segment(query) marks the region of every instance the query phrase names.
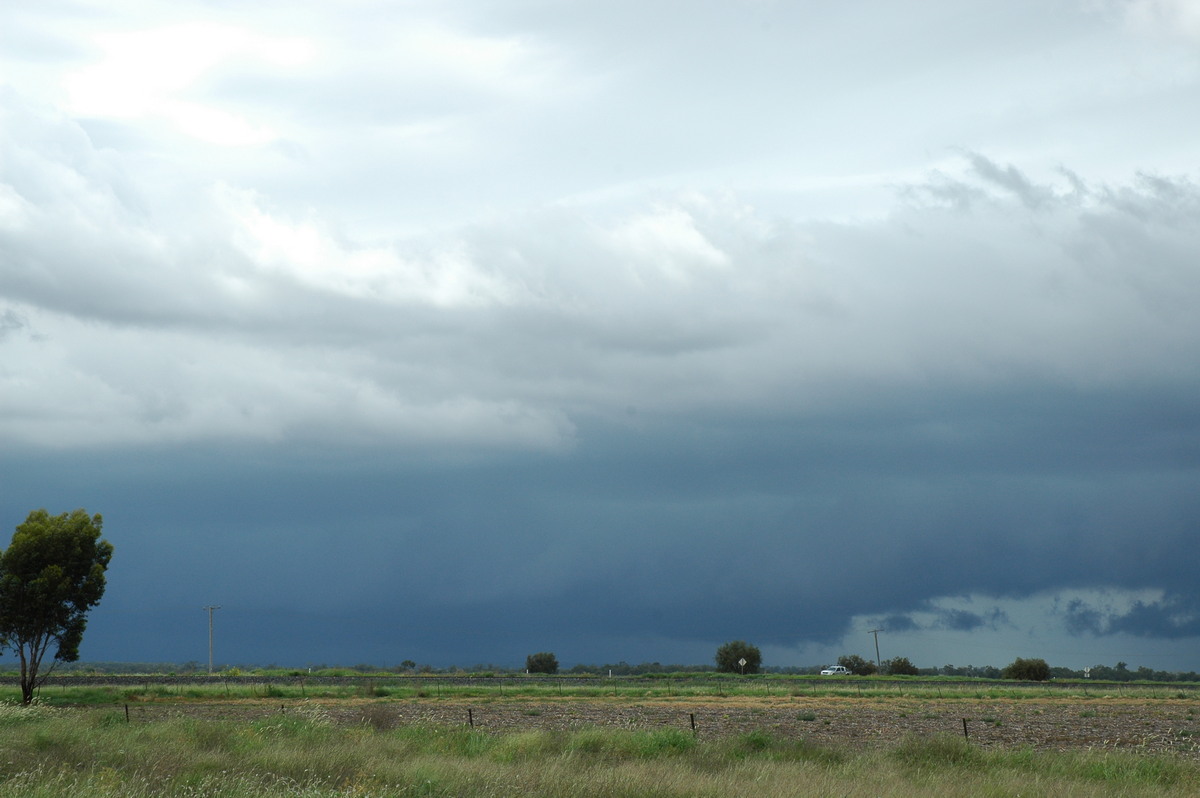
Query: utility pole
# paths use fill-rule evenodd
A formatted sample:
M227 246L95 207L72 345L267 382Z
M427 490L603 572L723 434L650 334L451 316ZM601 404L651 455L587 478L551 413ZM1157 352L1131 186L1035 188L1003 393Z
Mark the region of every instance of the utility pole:
M867 632L874 635L877 665L877 672L882 673L882 666L879 652L878 633L886 630L880 629L874 629Z
M209 659L208 672L210 676L213 672L213 615L214 611L221 608L219 605L210 605L202 608L208 612L209 624L208 622L209 640Z

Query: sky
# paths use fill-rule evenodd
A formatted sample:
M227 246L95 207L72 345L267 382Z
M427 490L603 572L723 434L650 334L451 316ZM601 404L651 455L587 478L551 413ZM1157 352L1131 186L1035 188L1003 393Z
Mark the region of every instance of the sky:
M927 0L915 2L776 0L407 0L403 2L47 2L0 5L0 536L38 509L99 512L115 554L80 652L85 661L205 663L211 605L217 664L523 665L526 654L552 650L561 663L710 663L719 644L739 638L762 648L765 666L822 666L844 654L904 656L920 667L998 665L1026 656L1073 668L1105 664L1200 670L1200 6L1189 0Z

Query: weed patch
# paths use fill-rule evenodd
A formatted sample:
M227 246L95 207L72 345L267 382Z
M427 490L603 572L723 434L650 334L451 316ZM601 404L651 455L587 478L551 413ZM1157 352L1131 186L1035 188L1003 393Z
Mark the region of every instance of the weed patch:
M984 755L980 750L959 737L947 735L940 735L930 738L907 737L891 753L892 759L907 769L926 770L937 770L950 768L981 767L984 763Z

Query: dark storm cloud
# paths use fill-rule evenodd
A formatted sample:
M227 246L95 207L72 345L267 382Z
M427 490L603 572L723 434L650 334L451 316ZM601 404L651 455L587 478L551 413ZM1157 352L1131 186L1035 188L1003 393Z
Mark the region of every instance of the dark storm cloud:
M1169 640L1180 640L1200 635L1200 595L1196 591L1171 587L1159 600L1135 601L1128 609L1118 610L1093 606L1084 601L1074 600L1067 609L1067 627L1073 634L1097 636L1115 634L1125 634L1141 638L1161 638Z
M1186 639L1200 635L1200 595L1193 591L1172 593L1160 601L1147 603L1138 602L1125 614L1111 618L1108 625L1111 632L1122 632L1146 638Z
M916 631L922 628L911 616L895 614L886 617L881 620L880 625L882 630L890 632L895 632Z
M943 628L964 631L976 630L985 627L995 628L997 624L1006 622L1007 618L1001 612L995 611L986 615L960 610L947 610L939 612L938 626Z
M890 615L880 621L881 630L891 633L916 632L928 629L939 629L966 632L987 628L995 629L1000 624L1008 624L1008 618L1001 611L994 609L989 613L985 614L959 609L923 608L925 612L932 614L932 620L925 622L920 621L909 615L898 614Z
M1051 410L1042 396L1038 425L994 424L992 412L973 411L971 397L941 395L937 403L861 424L859 416L733 422L719 417L658 424L652 433L585 424L575 453L434 468L351 452L231 448L201 459L172 452L173 472L161 472L156 460L100 459L110 484L76 485L71 494L141 510L107 519L119 551L95 645L154 647L169 638L131 637L124 621L167 627L163 616L189 617L198 595L216 594L226 608L225 639L246 660L335 661L345 649L459 663L518 657L552 645L565 661L663 659L663 645L699 647L740 636L773 645L840 638L852 616L891 608L899 617L926 610L929 598L973 592L1022 596L1059 586L1159 584L1194 601L1194 576L1176 552L1194 544L1197 509L1190 462L1182 469L1120 458L1121 441L1108 439L1104 430L1136 421L1136 410L1093 412L1087 397L1071 396ZM1006 625L1002 613L977 609L936 611L928 628L976 630ZM251 619L268 624L278 613L312 614L325 631L319 638L273 631L267 644ZM913 433L935 420L960 430L957 442ZM1121 623L1154 620L1140 609ZM1154 529L1151 545L1133 529ZM1148 624L1146 635L1173 631ZM372 627L385 639L358 636ZM153 611L138 595L155 596Z
M1103 613L1098 609L1079 599L1075 599L1069 603L1065 613L1065 626L1070 633L1075 635L1088 634L1104 634L1107 630Z

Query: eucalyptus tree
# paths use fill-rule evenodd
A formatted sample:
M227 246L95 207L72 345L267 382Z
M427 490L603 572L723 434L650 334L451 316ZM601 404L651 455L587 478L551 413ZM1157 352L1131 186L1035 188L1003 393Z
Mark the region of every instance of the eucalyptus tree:
M17 526L10 544L0 555L0 649L11 649L19 657L22 698L25 704L31 703L35 691L58 662L76 662L87 621L87 614L100 600L106 587L106 571L113 552L113 544L101 539L102 519L99 514L91 516L81 509L55 516L40 508L30 513L25 522ZM51 666L43 671L43 660L53 651Z
M726 643L719 647L716 653L715 658L718 671L745 674L757 674L761 668L762 658L759 648L741 640L734 640Z

